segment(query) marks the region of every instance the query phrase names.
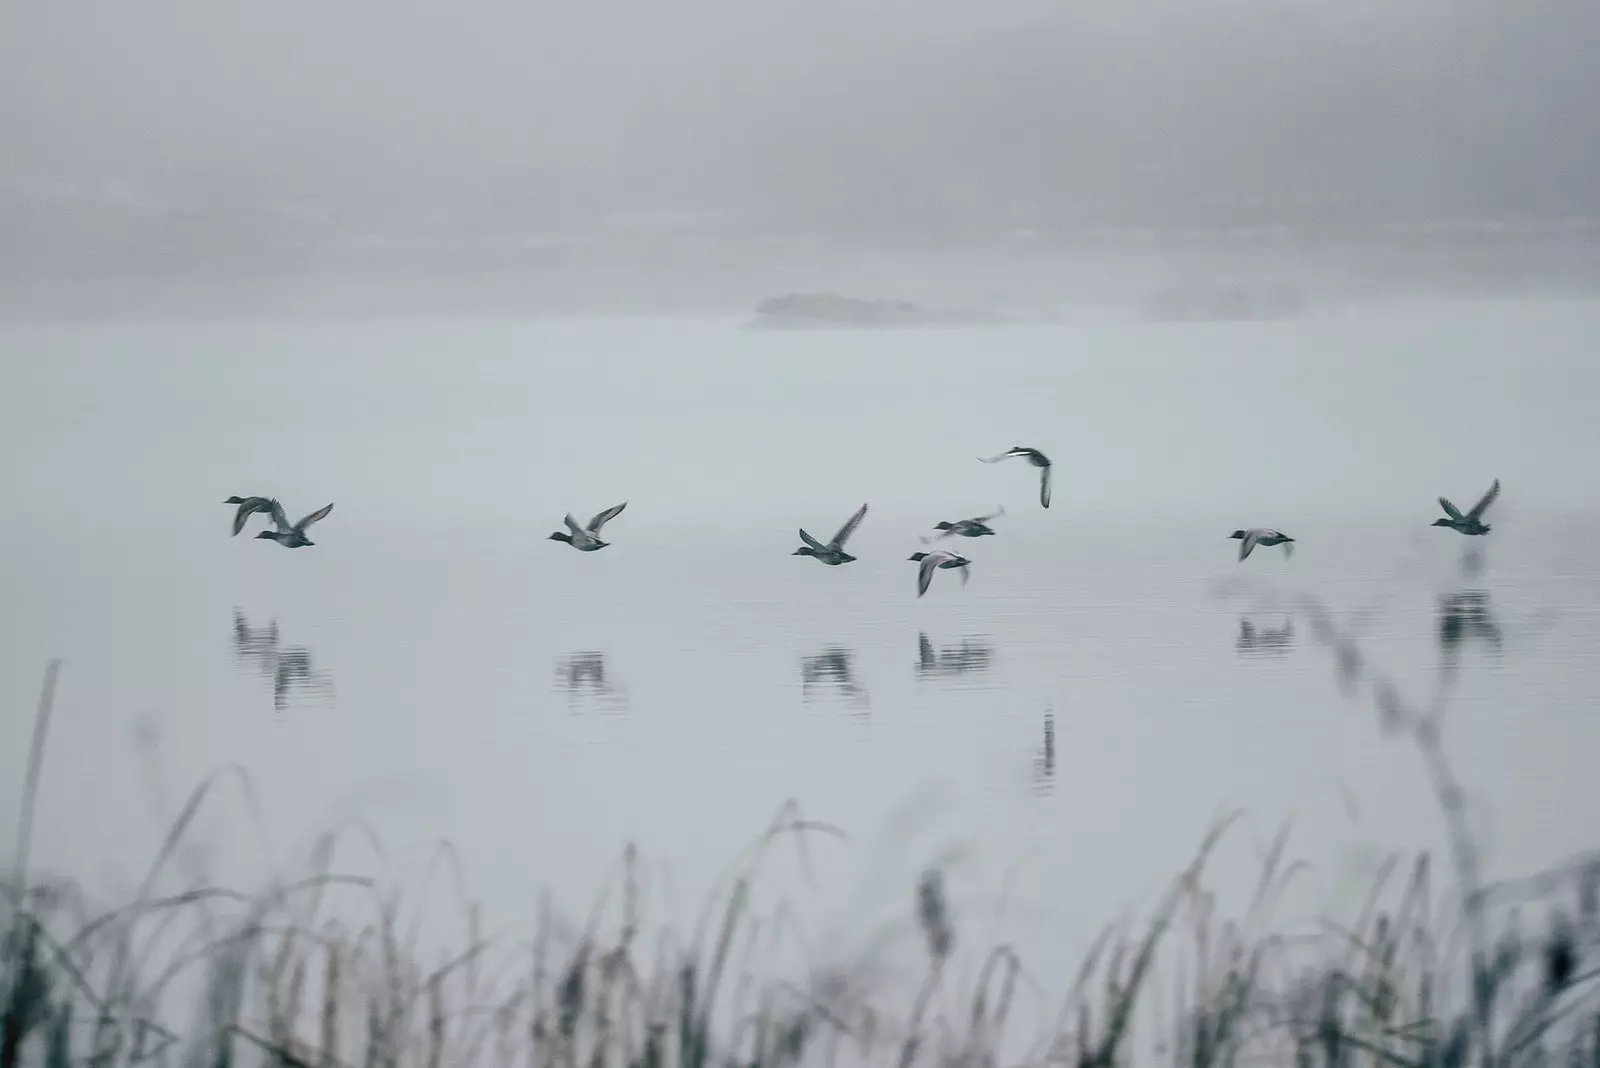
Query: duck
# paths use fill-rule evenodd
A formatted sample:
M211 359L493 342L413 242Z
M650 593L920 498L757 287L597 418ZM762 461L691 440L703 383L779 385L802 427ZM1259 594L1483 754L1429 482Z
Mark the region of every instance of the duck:
M1008 458L1019 457L1024 458L1033 466L1040 468L1040 503L1046 509L1050 508L1051 490L1051 461L1041 452L1035 449L1018 445L996 456L987 458L977 458L983 463L995 463Z
M962 556L942 550L936 550L932 552L915 552L908 559L919 563L918 582L918 598L922 597L930 586L933 574L936 569L957 569L961 571L963 586L968 582L970 575L968 568L972 561Z
M995 513L984 516L959 520L954 522L942 521L935 525L935 529L943 532L931 538L925 537L920 540L925 544L951 536L974 537L991 536L996 533L987 523L1004 514L1004 509L1001 505Z
M1257 545L1268 546L1283 544L1286 558L1292 554L1295 539L1274 528L1253 528L1246 530L1236 530L1228 537L1242 540L1239 557L1240 562L1246 559Z
M256 512L271 513L276 502L271 498L260 496L239 497L235 495L226 499L223 503L238 506L233 520L232 536L237 536L242 530L249 516Z
M334 506L332 502L307 515L291 526L280 503L274 499L270 503L270 510L277 529L273 531L263 530L256 535L256 539L270 539L287 548L296 548L315 545L304 533L310 526L324 518L331 512Z
M1438 498L1438 503L1447 514L1446 518L1437 519L1430 525L1447 527L1468 536L1486 535L1492 528L1481 521L1482 514L1496 501L1502 487L1497 477L1490 488L1471 510L1463 515L1448 499L1442 496Z
M864 503L843 525L828 544L824 545L811 536L802 527L798 532L804 544L790 555L814 557L826 565L833 566L855 561L856 557L844 551L843 546L861 522L868 510L868 505Z
M580 527L570 512L565 515L564 521L569 530L555 532L549 535L547 540L555 540L569 543L573 548L586 552L596 551L611 544L599 538L599 533L603 526L622 512L627 505L627 501L602 511L594 516L585 527Z

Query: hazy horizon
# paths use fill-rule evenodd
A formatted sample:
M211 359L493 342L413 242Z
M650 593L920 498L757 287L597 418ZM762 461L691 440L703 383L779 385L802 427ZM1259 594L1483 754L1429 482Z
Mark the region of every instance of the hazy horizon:
M652 226L832 234L848 240L1128 225L1171 229L1284 224L1338 229L1419 218L1549 219L1589 228L1600 209L1600 144L1592 137L1591 102L1600 98L1600 10L1569 0L1545 0L1505 11L1428 0L1402 7L1232 0L1204 5L1015 2L999 9L884 0L868 5L700 0L663 7L630 0L595 8L482 0L463 8L356 0L333 7L292 0L268 6L174 0L158 8L22 4L0 14L0 272L15 279L107 269L198 274L243 264L290 273L311 267L316 246L372 236L478 242L524 234L590 232L630 217L647 236Z

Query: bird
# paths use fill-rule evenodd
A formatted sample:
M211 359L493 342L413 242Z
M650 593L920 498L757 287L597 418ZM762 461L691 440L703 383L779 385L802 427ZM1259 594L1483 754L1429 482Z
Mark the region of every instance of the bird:
M964 586L968 582L970 574L968 570L971 561L965 557L942 550L936 550L930 553L918 552L913 554L907 559L920 563L918 575L918 598L922 597L928 590L935 569L960 569Z
M238 506L233 521L232 536L236 536L243 528L249 516L257 511L270 514L276 502L271 498L259 496L240 497L235 495L228 498L223 503Z
M843 546L863 519L868 509L868 504L864 503L843 525L828 544L824 545L811 536L802 527L798 532L801 539L805 544L790 555L811 556L830 566L837 566L841 564L856 561L856 557L844 551Z
M621 513L627 505L626 501L596 514L585 527L580 527L570 512L565 515L564 521L569 530L554 532L546 539L566 542L579 551L591 552L607 547L610 543L599 538L599 532L606 523Z
M924 537L920 540L925 544L951 536L976 537L995 534L995 532L987 523L1004 514L1004 509L1001 505L996 512L989 515L959 520L954 522L942 521L935 525L935 529L943 532L931 538Z
M1042 453L1035 449L1018 445L991 458L978 458L981 462L994 463L1008 458L1019 457L1025 458L1031 465L1041 469L1040 498L1041 505L1048 509L1050 505L1051 493L1051 461Z
M335 506L332 502L307 515L291 526L279 501L272 500L270 504L272 516L277 528L275 531L262 531L256 535L256 539L271 539L288 549L315 545L305 534L306 529L327 516Z
M1464 515L1445 497L1439 497L1438 502L1448 517L1436 519L1431 525L1447 527L1465 535L1484 535L1490 532L1491 526L1480 521L1482 516L1489 506L1493 504L1499 495L1501 486L1497 477L1490 488L1471 510Z
M1268 546L1283 545L1286 557L1292 555L1294 539L1275 529L1269 528L1253 528L1246 530L1236 530L1229 537L1235 539L1242 539L1239 557L1240 562L1248 557L1257 545Z

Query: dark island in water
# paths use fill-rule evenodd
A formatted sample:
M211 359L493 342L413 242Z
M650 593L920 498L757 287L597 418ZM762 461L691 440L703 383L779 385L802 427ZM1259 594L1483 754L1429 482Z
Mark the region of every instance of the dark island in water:
M867 300L826 293L793 293L767 299L756 306L755 317L746 324L750 328L769 329L896 327L913 327L943 325L969 325L997 322L993 316L969 312L931 311L902 300Z

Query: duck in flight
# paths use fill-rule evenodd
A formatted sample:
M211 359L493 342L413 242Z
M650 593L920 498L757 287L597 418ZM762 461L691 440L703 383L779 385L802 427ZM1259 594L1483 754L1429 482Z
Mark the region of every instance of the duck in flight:
M291 526L280 503L274 499L270 501L270 510L277 529L273 531L264 530L256 535L256 539L270 539L287 548L296 548L315 545L304 533L310 526L324 518L331 512L334 506L333 502L307 515Z
M1239 557L1240 562L1246 559L1257 545L1268 547L1283 544L1286 558L1292 554L1295 539L1273 528L1252 528L1247 530L1236 530L1229 537L1235 539L1242 539Z
M1040 503L1045 508L1049 509L1051 494L1051 461L1040 451L1019 445L993 457L987 458L979 458L981 462L995 463L1008 458L1019 457L1025 458L1030 465L1040 468Z
M560 531L550 534L547 540L562 541L581 551L595 551L605 547L611 543L600 539L599 534L603 526L622 512L627 505L626 501L596 514L585 527L580 527L570 512L563 519L569 531Z
M1480 521L1482 516L1489 506L1493 504L1499 495L1501 486L1497 477L1490 488L1471 510L1464 515L1446 498L1441 496L1438 501L1443 510L1447 513L1447 518L1436 519L1432 525L1447 527L1466 535L1484 535L1490 532L1491 526Z
M908 560L919 562L918 583L918 598L922 597L927 591L931 583L933 574L936 569L960 569L963 587L970 578L969 566L972 561L962 556L942 550L936 550L932 552L918 552L911 555Z
M790 555L811 556L830 566L837 566L841 564L856 561L856 557L844 551L843 546L859 525L867 512L868 506L865 502L843 525L828 544L824 545L810 535L802 527L798 532L804 544Z
M249 516L257 512L266 513L270 516L275 503L273 499L261 496L240 497L235 495L228 498L224 503L238 506L233 520L232 536L237 536L242 530Z
M935 525L935 529L943 532L931 538L923 537L922 542L926 544L952 536L958 536L971 538L995 534L995 531L987 524L1005 513L1002 505L995 513L984 516L959 520L954 522L942 521Z

